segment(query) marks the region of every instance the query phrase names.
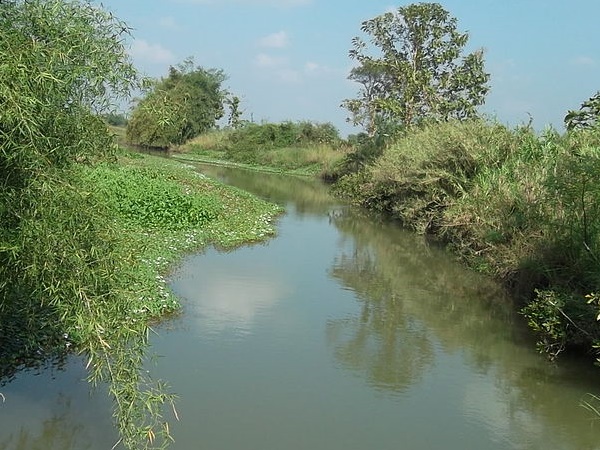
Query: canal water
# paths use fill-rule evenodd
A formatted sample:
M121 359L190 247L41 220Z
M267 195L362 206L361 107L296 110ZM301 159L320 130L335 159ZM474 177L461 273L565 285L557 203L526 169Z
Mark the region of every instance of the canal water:
M186 258L172 275L171 285L185 307L182 315L161 325L152 339L153 363L149 370L178 393L177 408L180 420L171 422L174 449L239 450L407 450L520 449L569 450L600 449L600 418L582 406L592 393L600 394L600 370L583 361L564 359L554 365L536 353L531 337L511 302L496 285L462 268L451 256L394 224L339 203L317 182L236 169L202 166L197 170L284 206L287 212L277 222L277 236L266 242L223 252L213 248ZM22 373L0 389L0 442L0 449L109 449L118 438L111 425L111 409L104 390L89 391L81 361L72 358L65 367Z

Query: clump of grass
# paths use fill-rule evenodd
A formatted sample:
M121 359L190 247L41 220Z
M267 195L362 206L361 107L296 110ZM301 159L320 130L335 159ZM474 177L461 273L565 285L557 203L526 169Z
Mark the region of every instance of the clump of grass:
M208 157L215 160L226 159L226 148L228 137L234 131L229 129L221 129L219 130L212 130L197 136L176 149L178 152L191 153Z
M500 164L515 145L514 140L509 130L499 125L490 127L480 121L460 123L451 122L429 126L406 135L384 148L382 154L367 167L363 175L350 175L340 181L338 191L356 193L355 200L365 206L383 211L398 219L408 228L421 232L432 232L440 227L443 213L455 200L467 192L477 171L487 164Z

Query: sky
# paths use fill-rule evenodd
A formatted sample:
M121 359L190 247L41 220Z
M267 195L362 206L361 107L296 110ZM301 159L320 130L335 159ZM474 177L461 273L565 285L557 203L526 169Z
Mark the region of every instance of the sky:
M348 56L353 36L365 37L360 30L361 22L413 2L383 0L104 0L101 4L132 28L129 51L136 66L142 73L152 77L167 76L169 68L192 56L199 67L222 69L228 77L224 87L241 98L242 118L258 122L298 121L331 122L344 135L361 131L347 123L348 112L339 106L343 100L357 97L359 86L347 79L354 62ZM600 27L596 24L600 13L600 0L439 0L440 4L457 20L458 30L470 34L466 52L482 48L491 88L481 112L510 127L532 122L539 132L550 126L562 131L565 111L579 108L581 103L600 90Z

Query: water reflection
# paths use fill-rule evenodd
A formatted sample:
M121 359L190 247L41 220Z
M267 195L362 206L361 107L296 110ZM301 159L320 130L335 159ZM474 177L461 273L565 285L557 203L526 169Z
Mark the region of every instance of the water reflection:
M498 441L506 441L507 448L541 448L567 448L600 449L600 427L593 427L593 418L580 405L586 391L598 392L597 369L582 361L563 361L558 365L552 365L535 352L529 335L510 301L497 285L454 264L448 255L429 246L423 241L384 221L374 222L348 211L336 219L336 225L342 234L344 243L330 270L331 276L355 292L361 310L354 316L330 320L327 325L327 338L337 361L365 377L372 386L400 393L420 382L425 374L444 364L455 364L457 355L467 366L457 369L456 379L446 380L446 388L462 390L460 413L469 421L483 424Z
M325 328L326 343L337 366L359 378L386 398L398 398L398 412L407 424L403 429L407 440L418 428L416 422L406 416L427 418L432 436L413 435L411 448L443 448L552 449L600 449L600 426L594 426L593 417L579 404L585 393L599 390L597 369L581 361L565 361L553 366L537 354L522 317L515 313L515 307L499 286L461 267L447 254L391 224L353 209L338 208L325 191L304 180L297 184L288 179L226 169L217 175L223 180L280 203L302 216L309 213L319 218L334 209L327 222L338 230L337 252L329 267L329 276L347 292L351 292L358 307L353 313L329 314ZM319 240L318 230L311 230L310 240ZM368 401L363 407L374 407Z
M338 257L332 271L332 276L353 289L361 305L359 315L329 321L327 325L327 335L329 344L334 348L335 357L343 366L364 374L372 385L394 391L403 391L417 381L434 361L434 345L422 323L410 314L406 314L400 293L388 282L380 277L375 259L368 249L355 248L351 255L343 254Z
M0 388L5 398L0 403L0 450L51 450L80 449L84 450L109 449L117 442L118 436L111 419L112 407L105 385L100 385L92 392L86 378L85 361L72 355L60 366L47 366L45 371L31 370L19 372L11 382Z
M381 324L383 317L390 327L404 327L410 322L412 329L422 330L424 325L445 351L468 348L471 356L479 370L485 370L495 359L491 349L500 347L503 342L513 342L519 339L521 329L510 301L497 284L464 269L454 262L449 255L429 245L422 239L404 231L390 222L369 220L358 213L349 210L335 221L345 241L345 246L332 265L331 276L355 291L362 306L361 322L370 321Z
M252 193L274 203L287 206L290 213L309 214L315 215L320 214L326 214L335 205L340 202L332 198L325 185L306 178L275 174L263 174L248 170L234 170L224 167L202 164L196 164L204 174Z
M68 412L62 411L42 421L37 429L22 425L16 426L12 433L6 438L0 438L0 449L30 450L39 449L65 449L76 448L77 437L85 427L80 423L71 423ZM64 410L71 410L70 400L63 397L58 399L57 405ZM92 448L90 444L81 443L81 450Z
M198 283L197 277L184 268L179 272L176 290L179 297L189 299L193 298L194 302L186 305L188 314L193 314L198 329L203 330L203 334L216 334L227 332L242 335L249 333L253 327L256 317L275 305L282 296L286 289L280 280L273 276L272 270L258 266L242 266L228 263L228 258L216 258L209 267L205 263L202 255L189 258L186 268L202 272L202 282Z

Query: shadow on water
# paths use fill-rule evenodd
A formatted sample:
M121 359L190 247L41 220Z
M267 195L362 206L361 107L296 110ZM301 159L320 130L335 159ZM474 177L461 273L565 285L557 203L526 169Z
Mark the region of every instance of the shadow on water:
M72 424L68 412L60 412L43 421L38 432L34 432L22 426L7 438L0 438L0 449L13 449L18 450L45 449L49 448L60 449L67 449L76 448L77 439L77 435L83 428L83 424ZM62 398L57 402L61 408L70 409L69 400ZM83 450L91 448L90 444L80 443L84 446L80 447Z
M13 380L18 373L24 370L32 370L40 373L48 369L61 369L64 365L68 352L67 343L60 329L55 325L59 323L56 317L56 312L47 305L33 305L28 302L22 302L17 299L11 299L0 306L0 387ZM20 310L27 306L27 315Z
M34 369L24 369L15 374L10 383L0 389L4 397L0 399L0 450L73 450L110 449L119 438L111 419L112 406L108 395L106 386L102 385L92 391L86 379L85 363L78 356L70 356L63 359L59 365L46 364Z

